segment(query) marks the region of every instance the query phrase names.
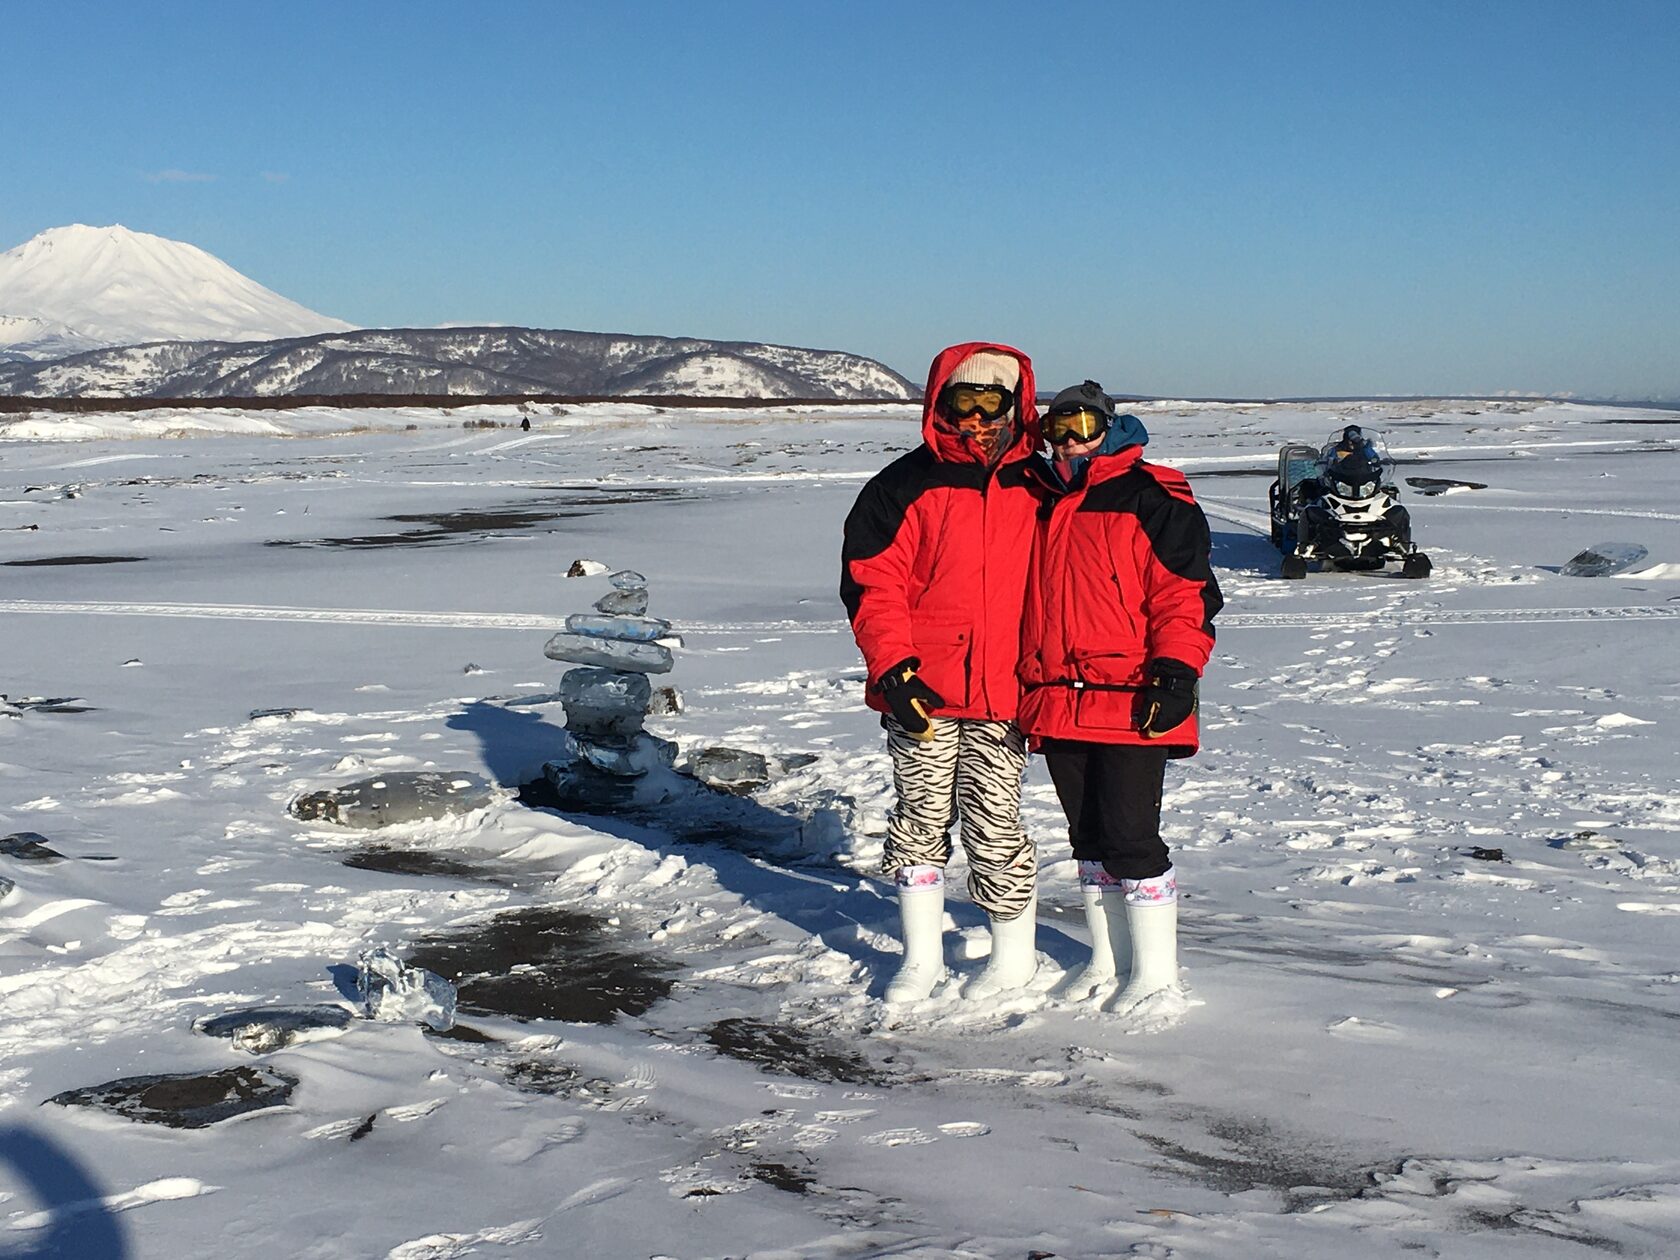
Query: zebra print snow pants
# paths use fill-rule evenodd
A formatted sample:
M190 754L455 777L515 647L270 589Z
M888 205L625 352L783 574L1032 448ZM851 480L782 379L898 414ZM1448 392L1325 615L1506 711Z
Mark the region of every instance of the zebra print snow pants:
M1007 921L1021 915L1036 889L1036 851L1020 822L1021 789L1027 758L1024 736L1013 722L933 718L934 740L913 740L892 718L884 718L898 802L890 817L882 869L889 875L910 864L945 867L953 852L949 833L954 816L960 818L960 834L969 869L968 888L973 901L994 918Z

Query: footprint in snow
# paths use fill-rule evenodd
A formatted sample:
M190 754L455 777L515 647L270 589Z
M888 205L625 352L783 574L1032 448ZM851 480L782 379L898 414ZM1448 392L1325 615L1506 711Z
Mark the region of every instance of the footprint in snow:
M127 1192L57 1204L50 1209L15 1217L9 1223L10 1230L35 1230L77 1216L93 1212L115 1213L150 1204L198 1197L216 1192L220 1187L204 1183L195 1178L182 1176L162 1178L142 1184Z
M857 1122L871 1117L877 1114L876 1109L860 1108L861 1109L817 1111L814 1118L819 1122L835 1124L844 1124Z
M778 1097L793 1099L813 1099L821 1096L822 1090L814 1086L780 1082L765 1082L762 1087Z
M555 1147L568 1144L581 1138L586 1128L580 1120L567 1120L547 1131L523 1136L510 1137L493 1146L489 1153L491 1159L506 1166L522 1164Z
M892 1147L907 1145L921 1145L936 1141L937 1137L915 1128L898 1128L881 1131L864 1137L862 1141L868 1145Z
M412 1122L423 1118L447 1103L447 1098L435 1098L418 1103L393 1106L385 1109L385 1114L396 1122ZM575 1124L581 1130L581 1122L570 1122Z
M1325 1030L1334 1035L1365 1041L1382 1042L1400 1040L1406 1035L1398 1027L1381 1021L1363 1019L1352 1015L1330 1021Z

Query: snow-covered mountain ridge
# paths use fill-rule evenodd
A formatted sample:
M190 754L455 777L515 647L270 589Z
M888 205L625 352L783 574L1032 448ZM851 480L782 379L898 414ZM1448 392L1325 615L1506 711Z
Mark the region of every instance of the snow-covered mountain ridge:
M0 255L0 351L12 358L46 359L92 348L166 340L254 341L346 330L353 326L312 311L260 285L198 247L120 226L96 227L76 224L50 229Z
M259 342L202 341L136 345L87 352L43 363L0 364L0 393L37 397L266 397L293 394L385 394L478 395L536 394L875 399L908 399L917 393L912 383L879 362L855 354L744 342L507 327L371 329Z
M34 316L0 315L0 363L61 357L97 348L98 342L57 321Z
M913 384L878 362L854 354L752 343L492 326L462 326L422 329L359 329L309 310L252 281L196 246L124 228L75 225L49 230L0 256L0 393L39 397L267 397L297 394L430 394L435 395L582 394L776 398L910 398Z

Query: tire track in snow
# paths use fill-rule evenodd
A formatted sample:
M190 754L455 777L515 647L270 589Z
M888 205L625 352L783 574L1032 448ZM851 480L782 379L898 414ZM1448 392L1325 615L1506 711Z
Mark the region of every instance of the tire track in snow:
M1270 512L1241 507L1221 499L1198 496L1197 501L1206 515L1233 524L1251 529L1269 539L1271 531Z
M1489 609L1422 609L1400 608L1385 610L1313 613L1237 613L1220 616L1217 623L1219 630L1317 627L1392 628L1420 626L1543 624L1586 621L1669 620L1680 619L1680 603L1667 605L1584 608Z
M1556 516L1598 516L1641 520L1680 521L1680 514L1651 510L1584 506L1572 503L1567 506L1551 506L1504 504L1472 501L1459 497L1437 503L1431 503L1428 510L1432 513L1440 508L1486 512L1529 513ZM1207 516L1253 529L1258 533L1270 536L1270 519L1269 512L1239 506L1223 500L1198 496L1198 502Z
M504 613L181 603L123 603L96 601L45 601L0 599L0 613L164 617L483 630L558 631L566 614ZM1664 620L1680 619L1680 603L1613 607L1482 609L1401 608L1336 612L1240 612L1221 614L1218 623L1220 630L1319 627L1384 627L1543 624L1566 622ZM730 634L836 634L850 631L846 620L731 621L687 621L675 628L685 635Z

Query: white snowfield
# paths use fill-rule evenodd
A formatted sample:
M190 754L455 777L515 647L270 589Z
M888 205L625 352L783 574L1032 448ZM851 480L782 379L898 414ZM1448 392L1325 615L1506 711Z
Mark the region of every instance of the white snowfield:
M976 1005L958 990L985 962L984 919L952 881L947 981L928 1002L889 1015L878 998L897 961L897 907L877 868L891 781L837 592L839 527L864 478L919 440L914 406L676 410L611 405L535 411L525 434L516 409L142 412L0 419L0 837L32 831L65 860L1 859L0 1252L141 1257L798 1257L1511 1258L1680 1255L1680 784L1679 413L1575 405L1448 401L1342 405L1140 405L1155 459L1186 469L1207 510L1226 608L1203 692L1205 752L1169 769L1165 819L1181 882L1185 1005L1130 1024L1055 994L1088 949L1064 823L1039 760L1026 781L1026 817L1041 854L1040 973L1030 992ZM576 558L647 574L656 615L685 637L670 680L687 705L648 724L689 753L716 744L800 759L707 830L685 815L603 819L522 806L511 792L557 749L563 717L544 640L608 589L606 577L565 578ZM611 941L669 967L664 999L607 1023L460 1012L481 1042L359 1019L254 1057L193 1022L250 1005L346 1003L341 978L365 950L530 907L593 915ZM1265 492L1281 442L1322 442L1346 417L1383 432L1407 475L1484 484L1428 497L1401 483L1434 577L1318 574L1284 583L1265 532ZM46 1099L122 1077L245 1066L297 1078L286 1104L199 1129L172 1130ZM478 813L371 834L289 817L294 797L390 771L470 771L511 789ZM1623 576L1573 580L1557 567L1603 541L1642 542L1649 561ZM364 861L369 844L406 852L407 865Z

